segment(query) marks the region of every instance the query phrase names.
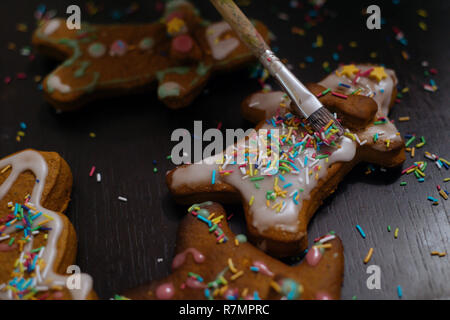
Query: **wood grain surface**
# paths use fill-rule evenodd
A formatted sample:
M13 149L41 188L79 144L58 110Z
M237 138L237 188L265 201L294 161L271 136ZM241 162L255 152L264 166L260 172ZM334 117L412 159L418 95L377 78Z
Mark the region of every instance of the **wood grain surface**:
M0 158L27 147L59 152L70 164L74 177L72 200L67 213L78 234L79 245L77 262L82 271L93 275L95 288L101 298L107 299L114 294L168 274L174 248L176 228L187 209L172 202L164 181L166 171L174 167L166 158L174 144L169 138L175 128L193 129L193 120L202 120L204 129L217 127L220 121L223 128L249 128L251 124L243 120L240 114L240 103L249 94L260 89L256 79L249 79L249 69L215 78L191 107L177 111L170 110L157 100L155 92L96 102L76 113L58 114L45 102L33 79L35 75L46 76L57 64L39 55L33 61L19 53L20 48L30 45L31 33L35 24L33 14L38 3L25 0L0 1ZM424 135L428 143L412 158L408 155L404 167L422 159L425 150L449 159L449 101L450 43L448 39L450 2L445 0L413 1L402 0L397 5L390 1L329 1L319 12L325 19L314 27L306 28L304 18L313 8L303 0L303 8L290 8L290 1L271 1L255 0L242 8L248 16L265 21L276 37L272 47L278 48L278 55L292 65L294 73L304 82L318 81L326 75L321 63L328 61L332 70L340 63L357 62L383 63L397 72L400 88L408 87L409 91L390 113L393 120L410 115L411 121L396 123L401 133ZM309 227L309 241L331 229L341 236L345 250L345 277L342 293L343 299L397 299L397 285L403 288L403 299L450 299L450 257L430 256L431 251L449 251L450 232L450 204L439 196L436 189L437 184L450 189L443 179L450 176L450 172L444 168L440 170L430 160L425 181L419 184L413 176L400 176L400 169L383 172L378 169L366 176L367 165L360 165L341 183L337 191L317 212ZM96 15L89 17L82 2L71 0L45 0L48 9L56 9L59 16L64 16L67 5L79 3L83 10L82 20L98 23L111 23L113 10L125 10L132 1L103 1L104 9ZM136 13L123 16L118 23L155 21L161 15L155 8L156 1L137 1L141 7ZM371 263L381 267L381 290L369 290L366 285L368 276L363 260L370 247L375 248ZM384 23L381 30L370 31L366 27L366 16L362 15L363 8L375 3L380 5ZM423 73L434 67L439 73L433 77L440 89L432 94L423 89L423 83L430 80ZM229 213L233 213L233 230L244 230L241 206L226 206ZM213 21L220 19L209 1L196 1L203 15ZM408 42L407 47L396 41L392 26L402 29ZM3 78L25 72L29 78L5 84ZM15 139L21 121L27 124L26 136L19 143ZM93 164L102 175L101 184L88 174ZM312 48L318 34L323 35L324 45L320 48ZM305 37L290 32L293 25L305 29ZM298 66L309 55L316 60L302 69ZM354 227L358 223L368 236L364 240ZM22 22L28 26L28 32L19 32L16 28ZM439 197L439 206L433 206L427 196ZM416 14L418 9L427 9L428 17L424 18ZM427 32L418 28L420 20L427 24ZM16 43L16 51L6 49L9 42ZM402 58L401 50L409 52L410 60ZM333 52L339 52L339 62L332 59ZM399 239L394 239L394 228L399 228ZM421 67L423 60L429 61L430 68ZM125 196L129 202L119 202L118 196ZM356 49L349 46L351 41L357 41ZM370 52L377 52L377 58L370 58ZM89 132L95 132L96 138L90 138ZM407 181L407 186L400 186L400 181ZM336 51L339 44L343 46L342 51ZM393 231L386 231L389 224Z

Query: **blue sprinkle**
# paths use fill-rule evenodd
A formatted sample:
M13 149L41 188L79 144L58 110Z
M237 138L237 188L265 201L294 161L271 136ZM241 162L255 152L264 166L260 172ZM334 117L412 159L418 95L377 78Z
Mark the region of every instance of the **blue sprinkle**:
M402 289L400 285L398 285L397 288L398 297L401 298L402 298L403 294Z
M356 227L359 232L364 239L366 238L366 236L362 228L358 225L356 225Z

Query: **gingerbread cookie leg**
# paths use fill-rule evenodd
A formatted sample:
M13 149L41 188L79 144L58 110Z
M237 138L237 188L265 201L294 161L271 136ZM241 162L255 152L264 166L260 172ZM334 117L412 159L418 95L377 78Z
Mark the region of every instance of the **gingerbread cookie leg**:
M213 73L242 67L254 59L244 44L240 42L225 22L210 24L200 16L195 7L187 1L170 1L167 5L163 18L159 22L135 25L96 25L83 23L80 30L68 30L63 19L53 19L40 26L33 35L33 43L40 52L63 61L43 82L43 89L46 99L56 108L64 111L75 110L96 99L153 90L159 80L158 97L170 108L180 108L189 105L205 85ZM268 31L262 23L255 22L256 27L264 37L268 38Z
M126 292L124 296L134 299L223 299L235 300L240 299L309 299L339 299L342 284L344 257L341 242L335 235L328 234L320 238L308 252L303 262L299 265L291 267L265 254L247 242L245 235L234 235L228 227L225 210L218 204L207 202L202 204L194 205L189 210L190 214L184 218L180 226L177 240L176 255L172 263L172 274L165 279Z
M366 79L353 85L362 87L358 94L344 94L338 87L340 82L336 82L334 88L330 82L330 89L317 84L308 86L311 91L319 96L323 104L337 115L347 129L344 137L337 138L332 123L319 132L313 132L304 119L300 119L291 112L289 99L282 92L260 93L251 96L243 103L243 113L246 118L255 122L262 121L255 128L259 131L249 138L255 142L249 146L244 139L217 156L204 160L202 164L185 165L170 171L167 176L167 183L176 200L185 203L209 198L217 201L242 199L250 238L259 248L278 256L292 255L305 249L307 244L306 230L309 221L324 199L334 192L339 183L356 164L362 161L366 161L385 166L396 166L404 161L404 143L397 131L382 109L382 105L392 105L395 78L385 78L379 81L370 77L371 71L369 66L358 66L361 70L359 77ZM240 151L246 155L244 163L237 163L234 155ZM377 92L380 100L375 100L365 94Z
M68 267L74 263L76 252L76 236L73 227L69 221L61 212L65 210L70 199L70 192L72 184L72 175L66 162L56 153L26 150L0 160L0 215L1 219L0 234L0 281L1 285L0 298L5 299L94 299L96 295L92 288L92 278L85 274L80 274L78 278L69 278L71 288L67 288L68 276L63 276L66 272Z

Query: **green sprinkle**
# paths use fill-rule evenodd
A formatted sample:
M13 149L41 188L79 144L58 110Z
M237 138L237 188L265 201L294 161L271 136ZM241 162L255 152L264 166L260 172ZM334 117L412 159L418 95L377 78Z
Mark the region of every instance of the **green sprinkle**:
M249 179L251 180L249 181L253 181L251 182L256 181L264 180L264 177L253 177Z
M383 121L375 121L374 124L375 125L385 124L387 122Z
M316 156L316 159L322 159L327 158L330 156L326 154L323 155L320 155Z
M407 182L402 182L401 181L400 186L404 186L407 185Z
M389 224L387 227L388 232L392 231L391 230L391 226Z
M40 248L36 248L30 251L32 253L38 252L44 247L38 247Z
M173 156L169 155L165 158L169 160L173 158L171 157Z
M8 245L10 246L14 243L15 237L12 237L9 242Z
M158 172L158 170L155 166L155 168L153 168L153 172L156 173Z
M260 189L260 185L257 183L254 184L254 185L256 189Z
M329 88L325 90L320 94L325 95L331 91L331 88Z
M408 147L416 138L416 136L412 136L406 143L405 146Z

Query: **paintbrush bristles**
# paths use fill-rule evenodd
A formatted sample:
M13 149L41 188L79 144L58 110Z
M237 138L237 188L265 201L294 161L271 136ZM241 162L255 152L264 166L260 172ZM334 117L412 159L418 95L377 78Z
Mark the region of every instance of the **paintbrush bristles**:
M340 136L344 134L344 130L340 123L339 122L325 107L321 107L316 111L307 119L312 127L313 127L314 131L320 131L326 126L327 126L331 119L332 121L333 119L333 123L338 130L337 135Z

